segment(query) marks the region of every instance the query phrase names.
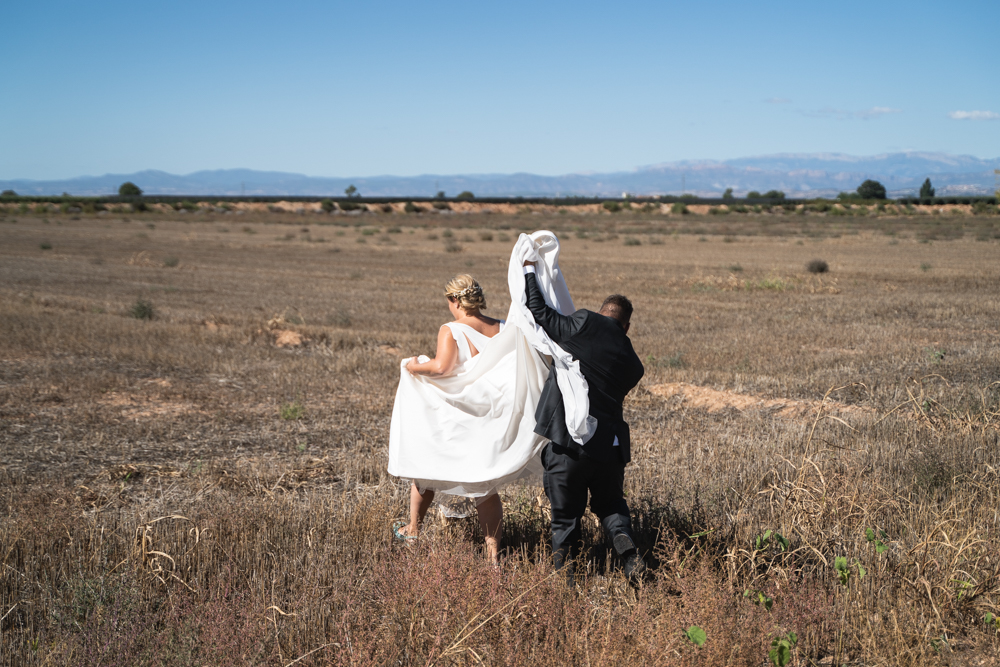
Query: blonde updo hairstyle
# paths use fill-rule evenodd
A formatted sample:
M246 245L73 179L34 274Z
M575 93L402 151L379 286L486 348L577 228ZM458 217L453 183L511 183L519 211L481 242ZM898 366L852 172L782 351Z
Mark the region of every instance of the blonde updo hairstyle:
M445 296L450 300L457 302L458 307L467 313L486 309L486 301L481 286L470 274L460 274L451 279L446 285Z

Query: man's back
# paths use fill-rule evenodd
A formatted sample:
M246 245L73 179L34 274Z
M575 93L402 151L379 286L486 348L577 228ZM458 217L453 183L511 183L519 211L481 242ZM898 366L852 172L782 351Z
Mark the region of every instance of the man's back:
M623 419L622 408L625 397L638 383L645 371L635 352L623 326L614 318L582 309L569 316L563 316L546 305L534 275L528 274L526 278L527 305L536 321L551 338L578 361L589 388L590 414L599 422L595 434L582 448L570 439L566 430L561 396L553 373L546 382L536 417L536 430L572 456L581 454L600 460L628 462L630 458L630 437L627 423Z

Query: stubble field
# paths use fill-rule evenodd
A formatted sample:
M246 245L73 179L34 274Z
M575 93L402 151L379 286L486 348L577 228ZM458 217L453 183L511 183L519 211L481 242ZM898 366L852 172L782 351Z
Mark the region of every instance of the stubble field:
M999 262L997 217L839 218L781 215L733 217L612 215L373 215L333 218L307 215L191 216L155 213L86 217L10 215L0 218L0 556L0 659L6 664L156 665L595 664L762 665L787 645L789 665L995 664L1000 644L991 614L1000 614L1000 451ZM515 235L546 227L563 239L561 265L578 307L596 308L609 292L626 293L636 306L631 335L647 374L625 404L635 443L625 482L635 524L653 574L636 589L628 586L607 558L595 520L588 525L592 550L575 587L554 576L548 560L546 503L538 488L507 489L503 566L487 566L475 518L446 523L437 519L413 549L393 544L388 526L406 513L407 484L385 474L389 417L402 356L432 352L438 327L448 318L442 287L453 274L469 271L482 282L493 317L507 313L506 266ZM706 632L700 648L684 634L694 626ZM826 261L827 273L808 273L807 262Z

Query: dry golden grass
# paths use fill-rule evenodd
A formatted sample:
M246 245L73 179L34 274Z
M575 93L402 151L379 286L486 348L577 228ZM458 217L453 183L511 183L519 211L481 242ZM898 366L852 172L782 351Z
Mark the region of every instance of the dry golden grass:
M321 222L313 215L110 215L77 219L8 214L0 219L0 470L4 504L0 532L0 659L6 664L617 664L764 664L773 638L797 632L794 664L994 664L1000 644L983 616L1000 613L998 314L996 217L828 218L797 216L368 215ZM592 551L576 590L555 579L548 563L546 508L537 488L506 491L505 566L495 573L480 556L476 521L436 522L414 550L392 544L389 523L406 512L407 485L385 474L387 430L401 355L430 352L446 312L441 286L456 272L472 272L485 286L492 315L506 312L505 278L508 253L518 231L552 228L563 238L562 266L579 307L595 307L610 291L628 294L637 306L631 336L648 372L626 405L636 444L626 483L639 538L655 574L634 591L607 562L595 521L588 524ZM655 387L701 387L719 406ZM692 624L707 630L708 641L698 649L682 635ZM129 316L139 299L153 306L151 321ZM830 273L811 275L804 267L813 258L828 261ZM835 571L835 558L847 557L846 586ZM770 529L789 543L757 542Z

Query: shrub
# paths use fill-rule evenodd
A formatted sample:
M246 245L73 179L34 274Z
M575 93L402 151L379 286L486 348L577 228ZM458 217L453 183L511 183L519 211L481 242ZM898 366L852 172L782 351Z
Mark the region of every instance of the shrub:
M724 209L720 207L711 207L709 210L709 214L714 215L726 215L730 212L728 209Z
M304 417L305 413L305 407L297 400L287 403L285 403L280 406L279 414L281 419L287 421L298 420Z
M817 212L826 212L831 209L831 205L827 202L815 202L810 206L810 210Z
M138 186L131 182L126 182L121 184L118 191L119 196L124 197L137 197L142 196L143 192Z
M152 304L148 301L142 299L138 299L129 311L129 315L135 319L150 320L154 319L154 309Z
M474 194L470 191L463 191L456 196L457 199L474 199Z
M386 203L387 204L383 204L378 208L384 213L391 213L393 212L393 208L390 204Z
M807 263L806 267L808 272L815 274L826 273L829 269L828 263L825 260L815 259Z
M171 268L175 267L179 265L179 258L175 257L169 257L164 260L164 266Z
M796 210L797 206L796 204L789 202L782 204L782 208L787 211L793 212Z
M434 209L439 210L451 210L450 205L446 202L434 202L432 205Z
M132 202L131 207L133 212L140 212L149 211L147 206L144 202L138 201L140 202Z
M13 198L18 196L16 192L10 189L0 191L0 198Z
M484 231L479 234L481 241L493 241L494 237L492 232L488 231Z
M445 245L444 248L446 252L453 253L459 252L463 249L458 243L453 240L448 240Z
M345 212L357 210L366 210L366 207L362 204L357 203L348 201L340 201L339 204L339 208Z
M880 182L869 179L863 182L857 189L857 192L860 197L866 199L886 199L886 189Z
M418 206L411 202L407 202L404 207L404 211L407 213L419 213L424 211L425 209L419 206Z
M325 199L321 201L320 207L323 211L327 213L331 213L335 208L334 202L330 199Z
M398 234L402 233L402 232L401 228L397 227L393 226L395 227L391 227L386 230L388 234Z
M449 229L447 229L442 232L442 236L449 239L453 237L453 232Z
M40 249L45 250L49 250L53 247L51 243L47 241L43 241L40 245Z
M733 199L733 188L727 188L724 192L721 199L726 200Z
M620 211L621 207L619 203L614 201L604 201L602 205L608 212L614 213Z
M671 208L671 212L675 214L688 214L689 211L685 203L678 201L673 204Z
M747 198L750 199L759 199L763 197L759 191L752 190L754 191L749 191L747 194Z
M780 200L785 198L785 194L783 191L775 190L770 190L763 194L763 198L772 199L778 199Z
M626 237L623 242L623 245L628 246L637 246L641 245L640 239L632 237Z

